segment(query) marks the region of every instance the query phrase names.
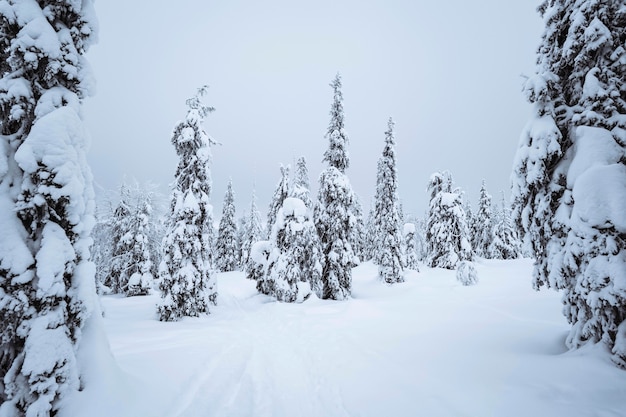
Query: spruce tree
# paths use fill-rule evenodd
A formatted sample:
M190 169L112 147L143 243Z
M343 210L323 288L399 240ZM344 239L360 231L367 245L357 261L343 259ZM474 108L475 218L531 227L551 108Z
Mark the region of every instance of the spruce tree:
M536 74L527 80L525 87L526 98L534 105L534 115L522 133L513 168L513 217L535 257L534 286L537 290L543 286L562 291L565 315L572 327L565 344L573 350L587 343L604 342L613 355L613 359L621 368L626 366L626 299L619 283L623 282L626 269L626 228L623 209L626 198L626 76L624 40L626 36L626 17L623 1L559 0L545 0L538 8L547 25L538 52Z
M233 271L237 269L237 243L236 238L237 230L237 226L235 222L235 215L234 194L232 188L232 181L229 181L224 199L221 219L219 224L218 235L216 242L216 265L218 270L222 272Z
M130 261L127 244L124 239L130 228L131 204L130 189L124 182L120 187L120 192L119 201L110 219L109 223L111 240L110 245L111 258L108 261L109 265L108 275L104 283L111 293L116 294L122 293L122 289L123 285L122 278L124 271Z
M376 248L374 258L379 270L379 278L389 284L404 281L403 273L402 236L401 223L399 211L399 201L397 193L397 177L395 152L394 121L389 117L388 124L388 129L385 133L385 145L378 164L377 184L375 202L375 244Z
M99 349L97 341L84 341L97 330L85 331L98 322L99 311L94 281L94 269L90 259L91 231L94 221L94 196L91 173L86 160L87 136L81 116L83 99L89 95L92 83L89 66L84 55L95 39L97 26L92 0L75 1L60 0L53 2L4 1L0 10L0 130L2 141L0 151L0 323L0 416L42 416L59 414L66 398L95 382L82 378L82 371L91 351Z
M310 218L309 211L302 200L292 197L285 199L277 214L277 219L271 234L270 242L270 253L268 259L265 280L271 290L270 295L283 302L300 302L309 297L312 291L321 294L322 257L315 227Z
M403 228L404 244L404 266L409 270L419 271L417 250L416 243L416 227L414 223L406 223Z
M122 289L126 296L146 295L150 293L153 284L154 278L152 271L153 260L150 245L150 226L152 218L152 206L150 197L143 198L138 202L130 220L130 229L123 239L128 250L130 261L126 266L122 272L122 276L120 280L123 284Z
M517 231L512 222L510 208L506 202L504 196L504 192L502 192L500 207L497 216L495 216L492 232L491 242L488 249L490 257L494 259L515 259L521 256L521 242L519 239Z
M188 110L185 120L176 124L171 141L179 157L174 187L172 191L169 215L166 234L163 243L163 256L159 269L161 280L159 286L162 292L162 298L157 308L160 321L174 321L186 316L197 316L203 313L209 313L210 306L216 304L217 288L214 274L211 244L212 226L212 207L209 202L211 188L210 167L210 146L216 143L206 133L202 126L207 114L215 109L201 103L201 97L206 94L207 86L199 88L197 95L187 101Z
M281 173L281 179L277 185L270 203L268 209L266 230L269 236L270 235L275 222L278 211L282 206L283 201L290 195L289 184L289 166L285 166L281 165L280 169Z
M466 223L466 217L462 205L461 193L459 189L452 189L452 175L447 171L435 173L431 175L428 187L430 198L426 237L428 248L428 257L427 262L430 267L436 267L454 269L460 261L471 260L472 256L471 244L469 242L469 233Z
M242 244L242 261L243 269L246 274L247 278L256 280L262 273L262 271L255 262L252 256L252 249L255 243L263 240L264 233L261 221L261 215L256 206L256 194L253 192L249 216L247 223L247 229Z
M292 186L289 193L289 196L302 200L307 208L312 211L313 205L310 195L310 187L308 170L306 160L304 157L300 157L296 163L296 167Z
M494 225L492 211L492 196L487 192L485 179L484 181L483 179L480 191L478 210L474 218L472 233L472 245L477 256L488 258L490 257L489 245L491 244L493 232L492 231Z
M318 201L314 213L315 224L320 238L324 260L322 277L323 293L323 298L341 300L348 298L351 294L352 280L353 251L351 244L352 230L356 222L356 217L352 211L354 204L354 195L348 178L345 172L349 165L349 156L347 150L348 139L344 127L343 98L341 90L341 78L338 74L331 84L334 96L330 114L331 118L326 136L329 141L329 146L324 155L323 161L328 163L328 168L321 173L319 179Z

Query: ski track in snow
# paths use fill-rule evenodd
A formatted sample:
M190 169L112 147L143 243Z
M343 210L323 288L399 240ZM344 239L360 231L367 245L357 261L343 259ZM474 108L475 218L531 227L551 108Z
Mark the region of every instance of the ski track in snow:
M302 304L282 304L255 292L254 284L238 272L219 274L219 304L208 317L185 319L177 323L158 323L153 311L158 296L125 298L105 297L107 331L120 367L138 380L150 380L150 389L133 409L141 409L142 400L148 417L239 416L332 416L345 417L388 416L470 417L548 415L552 417L618 417L626 410L626 373L611 365L599 346L565 353L563 343L568 327L560 313L560 294L550 291L534 292L530 283L531 262L477 261L479 284L467 288L456 282L454 271L424 268L421 273L409 273L406 283L390 286L377 281L377 268L368 262L354 270L353 299L342 302L312 299Z

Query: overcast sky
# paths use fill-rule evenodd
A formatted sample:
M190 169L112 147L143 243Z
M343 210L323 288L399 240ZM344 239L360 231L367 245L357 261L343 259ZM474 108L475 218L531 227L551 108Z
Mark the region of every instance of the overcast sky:
M97 0L96 5L100 23L99 43L88 52L98 86L96 95L86 101L86 120L93 139L89 157L97 188L115 190L124 178L156 182L167 196L178 160L170 140L173 126L186 115L185 101L203 84L211 86L205 102L217 108L206 121L206 131L223 145L213 148L213 191L211 196L216 218L220 217L227 181L232 178L238 212L248 208L255 183L259 207L264 213L280 176L279 164L293 164L295 157L306 156L315 196L322 155L327 146L325 136L333 93L328 85L338 71L342 74L345 111L351 166L347 173L366 210L375 189L377 159L381 155L388 116L395 118L400 197L407 213L422 217L427 207L426 184L431 173L448 168L475 208L482 179L486 179L489 192L499 201L500 190L508 191L512 161L521 131L531 112L521 93L522 74L531 75L543 26L536 9L539 1L453 0L442 2L415 0L322 0L301 2L290 0L176 0Z

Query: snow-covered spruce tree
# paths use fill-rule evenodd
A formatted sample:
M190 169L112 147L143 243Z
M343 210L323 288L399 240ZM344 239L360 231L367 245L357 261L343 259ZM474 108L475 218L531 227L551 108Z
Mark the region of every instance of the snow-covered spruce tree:
M308 170L305 157L300 157L296 162L296 167L294 175L292 187L289 191L289 196L302 200L307 208L312 211L313 207L313 203L310 196L310 186Z
M565 315L572 327L565 344L572 350L586 343L603 342L612 352L615 363L626 369L626 297L623 284L626 276L626 226L624 211L626 204L626 49L623 42L626 37L626 12L622 1L561 0L547 0L540 5L539 10L547 25L538 52L536 74L525 83L525 94L534 107L534 115L522 133L513 168L513 218L523 233L525 242L530 243L535 257L534 286L537 290L543 286L562 291Z
M367 218L364 225L364 239L362 245L362 261L372 260L376 251L376 241L377 231L375 223L376 216L375 213L375 199L370 200L370 207Z
M82 380L83 362L93 349L100 349L95 341L84 342L86 328L96 325L99 316L93 265L90 261L91 230L94 223L94 198L91 173L86 161L87 135L81 116L82 100L91 93L92 79L84 54L96 37L96 21L92 0L57 1L53 2L0 1L0 126L1 131L0 160L0 324L0 416L43 416L59 414L64 400L92 381Z
M490 258L497 259L515 259L520 257L521 253L521 243L517 231L512 222L510 208L505 200L503 191L497 217L495 216L492 232L491 242L488 248Z
M263 240L264 233L262 225L261 215L256 206L256 194L253 192L246 232L242 244L242 258L241 260L242 266L247 278L256 280L263 272L254 261L251 255L253 245L257 242Z
M111 239L110 246L111 257L108 261L110 265L107 278L104 283L106 287L110 289L111 293L117 294L122 292L123 283L121 277L125 268L130 262L130 255L123 237L130 231L131 203L130 190L124 182L120 187L120 194L118 203L112 215L109 220L110 234Z
M284 200L283 205L279 210L271 235L270 252L267 263L266 278L273 290L271 294L279 301L286 302L303 302L313 291L320 295L322 291L321 279L322 269L322 256L315 227L310 218L310 213L302 200L289 197Z
M290 193L289 186L289 171L290 167L281 165L280 169L281 173L281 179L277 185L269 205L268 209L266 230L268 237L271 233L279 209L280 209L285 198L289 197Z
M219 224L218 235L215 248L216 254L216 265L218 270L222 272L233 271L237 269L237 243L236 238L237 226L235 222L235 215L234 194L232 188L232 181L229 181L224 199L221 219Z
M150 293L154 281L153 270L153 260L150 245L150 232L152 216L152 202L150 198L146 198L138 201L130 219L130 227L128 232L123 238L124 246L128 248L128 252L130 256L130 262L125 267L120 278L122 284L122 290L126 296L146 295Z
M471 236L472 236L472 246L477 256L488 258L490 257L489 245L491 244L493 224L494 225L492 210L492 196L487 192L485 179L483 180L481 186L478 206L478 210L474 218Z
M404 265L406 269L410 270L419 271L417 250L416 245L416 227L414 223L405 223L403 227L404 245L403 254L404 252Z
M377 184L375 198L375 244L374 261L378 266L379 278L389 284L404 281L403 268L402 239L402 226L398 209L399 201L397 191L397 176L395 152L394 121L389 117L387 130L385 134L385 145L378 163Z
M366 233L366 229L363 217L363 209L358 195L354 192L353 197L353 203L352 210L355 220L351 235L350 240L354 255L353 260L353 266L357 266L360 264L361 260L365 258L365 247L367 240Z
M235 237L236 243L236 268L239 270L244 270L244 267L242 263L243 255L243 245L248 227L248 221L249 217L245 210L239 218L238 217Z
M162 292L162 298L157 308L160 321L173 321L185 316L197 316L202 313L209 313L210 306L216 303L217 291L210 239L212 232L212 207L209 201L211 188L210 167L210 146L216 143L203 129L202 124L209 112L215 110L201 103L201 97L205 95L207 90L206 86L199 89L197 95L187 101L188 111L185 120L176 125L173 132L172 141L179 158L174 187L172 191L169 218L163 244L163 256L159 269L161 279L159 285Z
M344 115L342 102L341 81L340 75L338 74L330 85L333 89L334 97L330 112L331 118L326 136L329 141L329 146L324 155L323 161L328 163L328 167L320 174L319 181L318 199L314 212L314 217L324 256L324 261L322 277L323 293L323 298L328 299L342 300L347 298L351 295L352 279L353 251L351 245L352 230L356 222L356 217L352 211L354 204L354 194L348 178L345 172L349 165L349 156L347 150L348 139L344 127Z
M426 236L428 248L428 257L427 262L429 267L439 267L449 269L454 269L460 261L472 259L471 245L468 240L469 234L466 223L466 217L462 205L460 189L452 189L452 175L447 171L435 173L431 175L428 187L430 197Z

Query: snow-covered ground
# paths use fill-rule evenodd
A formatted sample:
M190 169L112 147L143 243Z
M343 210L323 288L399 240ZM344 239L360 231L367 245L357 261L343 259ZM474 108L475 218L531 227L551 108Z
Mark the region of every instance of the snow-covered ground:
M309 300L302 304L281 304L255 292L254 284L238 272L219 274L219 305L209 317L188 318L175 324L156 321L155 310L158 295L128 298L104 297L105 325L112 351L121 370L105 369L111 399L86 393L82 398L90 416L377 416L454 416L481 417L496 416L605 417L626 415L626 373L612 365L601 346L587 347L575 352L565 352L564 339L569 328L561 313L560 295L552 291L535 292L531 287L531 261L477 261L479 283L465 288L455 280L455 271L422 268L422 272L409 274L405 283L386 286L377 280L377 268L369 262L354 269L352 300L342 301Z

